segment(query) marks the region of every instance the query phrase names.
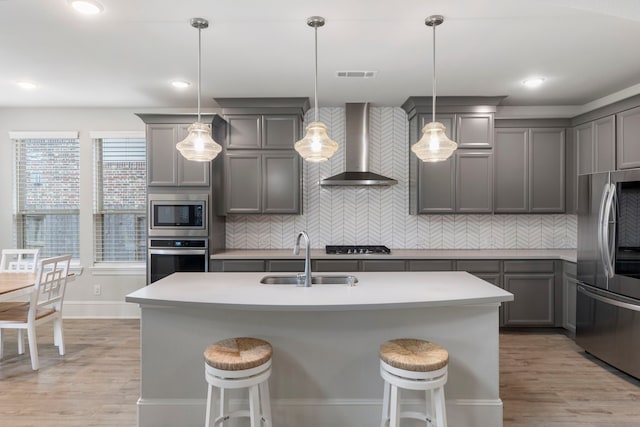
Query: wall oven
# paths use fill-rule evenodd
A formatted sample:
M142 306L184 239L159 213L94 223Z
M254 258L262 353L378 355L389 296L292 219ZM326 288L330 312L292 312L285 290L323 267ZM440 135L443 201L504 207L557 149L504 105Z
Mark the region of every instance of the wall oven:
M640 379L640 280L640 169L579 176L578 227L578 278L579 282L577 299L576 342L585 350L608 363Z
M149 207L148 216L149 232L149 236L169 236L184 237L199 236L204 237L208 236L208 194L163 194L152 193L148 195Z
M150 284L167 276L175 272L204 272L208 271L208 238L184 238L180 239L164 238L149 238L148 245L147 283Z

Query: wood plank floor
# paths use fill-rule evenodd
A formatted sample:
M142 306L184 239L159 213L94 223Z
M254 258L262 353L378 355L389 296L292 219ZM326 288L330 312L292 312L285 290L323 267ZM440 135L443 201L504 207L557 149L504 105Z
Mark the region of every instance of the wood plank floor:
M0 426L23 427L31 426L46 427L127 427L136 425L136 404L139 386L139 322L135 320L92 320L65 320L65 340L67 354L61 358L52 344L51 324L46 324L38 329L41 370L36 373L31 370L28 354L18 356L15 332L6 331L4 359L0 362ZM640 427L640 382L614 370L581 351L569 338L558 332L510 332L501 332L501 397L504 402L504 427ZM479 421L477 427L491 427Z

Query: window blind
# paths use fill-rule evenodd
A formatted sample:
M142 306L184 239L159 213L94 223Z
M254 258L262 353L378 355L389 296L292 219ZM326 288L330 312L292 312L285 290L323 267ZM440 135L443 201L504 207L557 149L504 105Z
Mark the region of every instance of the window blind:
M79 160L79 140L75 138L43 138L34 138L14 139L14 220L13 235L15 246L19 248L39 248L41 257L48 257L71 253L73 258L79 258L79 183L80 179Z
M94 237L95 247L94 254L95 262L144 262L146 255L146 237L147 233L146 212L146 141L142 138L102 138L94 140Z

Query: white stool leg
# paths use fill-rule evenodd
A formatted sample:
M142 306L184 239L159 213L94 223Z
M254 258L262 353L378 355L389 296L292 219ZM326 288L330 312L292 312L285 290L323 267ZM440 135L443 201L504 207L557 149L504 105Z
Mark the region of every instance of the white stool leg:
M250 427L260 427L260 410L259 389L258 385L254 385L249 388L249 401Z
M219 397L219 413L217 416L221 417L222 421L221 421L220 425L224 426L225 416L226 418L229 412L227 399L225 395L226 394L225 389L221 388L222 389L218 389Z
M392 384L390 388L390 418L389 427L398 427L400 419L399 397L400 391L397 386Z
M390 389L391 385L386 380L384 383L383 393L382 410L381 423L380 427L385 427L389 421L390 417L389 413L390 401Z
M207 400L206 411L205 423L205 427L214 427L212 423L215 418L215 406L216 404L215 400L217 393L211 384L208 384ZM212 413L213 410L213 415Z
M435 406L435 402L434 397L433 390L430 389L425 391L425 411L426 417L428 421L427 425L431 426L435 425L434 420L435 422L435 413L436 415Z
M447 427L447 423L445 403L444 392L444 387L438 387L433 391L435 407L435 414L437 423L436 426L439 427Z
M269 386L268 381L265 381L259 385L260 401L261 412L264 421L265 427L272 427L270 400Z

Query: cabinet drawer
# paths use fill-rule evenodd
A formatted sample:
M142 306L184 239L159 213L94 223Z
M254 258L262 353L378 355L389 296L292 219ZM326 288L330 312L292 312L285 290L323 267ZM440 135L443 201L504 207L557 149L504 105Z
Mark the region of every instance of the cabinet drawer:
M273 272L304 272L304 260L269 260L268 263L268 271Z
M456 263L456 271L466 271L472 273L500 273L500 260L458 260Z
M358 260L316 260L312 269L312 271L325 272L355 272L359 271L359 265Z
M362 271L405 271L405 260L363 260L362 263Z
M565 274L570 277L575 278L577 277L577 267L575 263L565 261L563 264L564 274Z
M500 274L494 274L482 273L478 274L472 273L473 275L490 283L491 283L496 286L501 287L501 285Z
M222 271L227 272L265 272L265 262L262 260L223 260L222 263Z
M408 271L453 271L453 261L449 260L409 260Z
M504 273L554 273L554 260L528 260L526 261L504 261Z

